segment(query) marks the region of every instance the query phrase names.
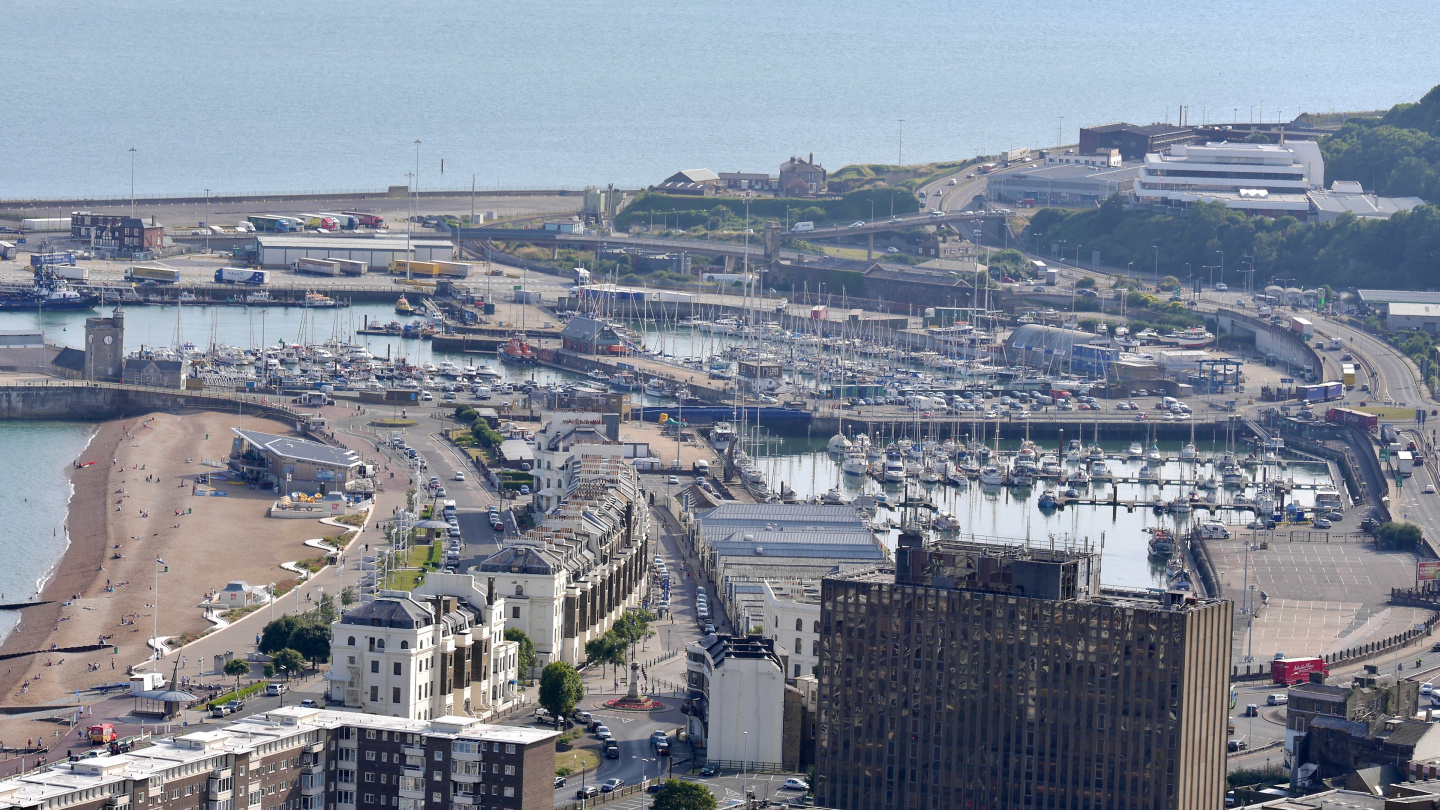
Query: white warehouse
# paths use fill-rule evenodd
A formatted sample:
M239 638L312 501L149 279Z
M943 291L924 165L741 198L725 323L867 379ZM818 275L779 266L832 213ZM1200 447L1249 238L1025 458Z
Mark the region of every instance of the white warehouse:
M262 268L289 268L302 258L331 259L346 259L365 262L373 273L387 271L391 262L405 260L409 257L417 261L451 261L454 257L454 246L449 240L431 239L410 239L408 253L406 239L391 237L340 237L276 235L261 235L256 237L257 259Z

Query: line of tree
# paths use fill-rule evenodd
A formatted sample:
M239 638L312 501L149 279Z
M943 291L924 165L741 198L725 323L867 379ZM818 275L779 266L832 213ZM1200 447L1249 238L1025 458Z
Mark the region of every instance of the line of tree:
M853 191L831 199L752 197L749 206L750 227L759 231L765 221L790 222L813 221L819 223L861 220L917 213L920 209L919 199L906 188L880 186ZM736 230L745 227L746 201L740 196L701 197L642 192L615 219L616 229L625 229L631 225L668 222L682 230L703 226L706 230Z

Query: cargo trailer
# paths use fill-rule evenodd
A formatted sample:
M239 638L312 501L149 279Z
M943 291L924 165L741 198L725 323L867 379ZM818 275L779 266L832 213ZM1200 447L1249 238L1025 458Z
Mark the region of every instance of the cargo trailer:
M137 265L127 268L125 275L127 280L171 284L180 282L180 270L168 267L149 265Z
M215 281L219 283L231 283L253 285L263 285L269 282L269 271L257 270L241 267L224 267L216 270L215 275Z
M315 275L328 276L336 276L340 274L340 269L337 263L328 259L302 257L294 264L295 272Z

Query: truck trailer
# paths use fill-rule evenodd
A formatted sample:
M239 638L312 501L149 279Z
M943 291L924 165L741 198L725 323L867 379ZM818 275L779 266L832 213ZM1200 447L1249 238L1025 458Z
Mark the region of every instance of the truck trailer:
M1378 426L1378 415L1346 408L1329 408L1326 413L1326 420L1333 423L1350 425L1361 428L1369 432L1375 431Z
M382 228L386 226L383 217L378 215L351 211L346 211L341 214L353 217L358 221L359 226L370 228Z
M224 267L216 270L214 279L218 283L231 283L253 285L263 285L269 282L269 272L264 270L253 270L249 268L237 267Z
M1290 323L1291 330L1297 334L1304 336L1309 336L1314 334L1314 323L1305 318L1297 316L1291 316Z
M180 273L179 269L150 265L137 265L127 268L125 275L127 280L145 282L173 284L180 282Z
M398 275L404 275L408 274L412 277L422 276L427 277L434 277L440 275L436 263L432 262L410 261L401 259L390 262L390 273Z
M340 268L334 261L319 258L301 257L295 264L294 270L299 273L327 276L336 276L340 274Z
M467 278L471 270L471 265L467 263L446 261L435 261L431 263L436 266L438 276L450 278Z

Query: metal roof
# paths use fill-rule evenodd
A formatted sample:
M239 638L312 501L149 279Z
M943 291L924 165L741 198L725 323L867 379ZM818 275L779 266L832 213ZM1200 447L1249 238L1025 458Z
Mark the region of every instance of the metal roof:
M1368 304L1411 303L1440 304L1440 291L1417 291L1373 289L1358 289L1357 294L1360 300Z
M358 456L351 450L344 448L337 448L315 442L256 431L232 428L233 432L255 446L284 458L333 466L351 468L358 466L361 462Z

